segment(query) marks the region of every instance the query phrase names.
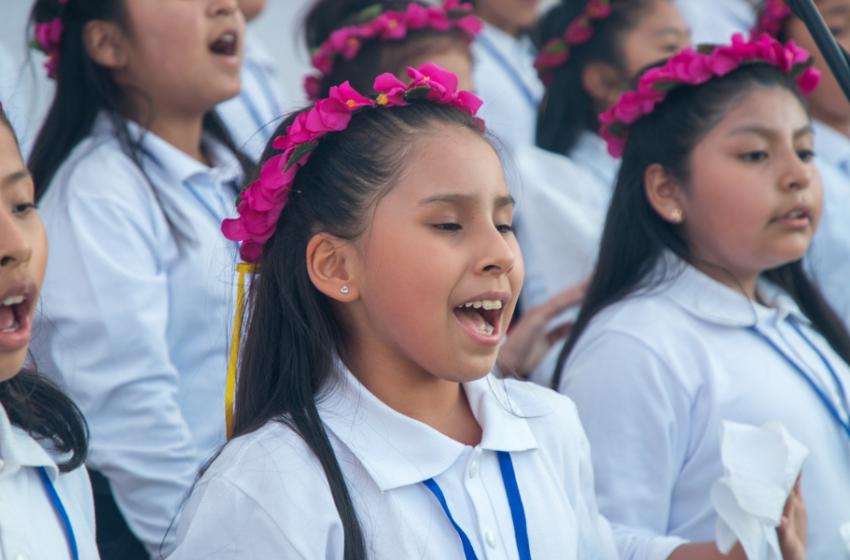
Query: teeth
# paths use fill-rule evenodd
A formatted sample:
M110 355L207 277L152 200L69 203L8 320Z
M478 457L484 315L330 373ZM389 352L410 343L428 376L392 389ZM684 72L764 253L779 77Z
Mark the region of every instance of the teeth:
M472 307L476 309L495 310L502 309L503 305L501 300L480 300L478 301L470 302L461 305L457 308L468 308Z
M225 33L225 34L221 36L220 41L228 43L232 43L236 41L236 37L235 34L231 33Z
M3 306L11 306L20 304L24 302L26 298L23 295L11 296L2 301Z
M790 213L789 212L788 217L791 219L796 219L800 218L804 216L804 212L800 211L795 211Z
M16 332L19 328L20 326L18 321L15 321L14 325L11 328L2 330L0 332L5 333L9 333Z
M494 326L490 325L491 324L486 324L486 326L482 329L478 331L479 334L483 334L487 336L492 335L494 331Z

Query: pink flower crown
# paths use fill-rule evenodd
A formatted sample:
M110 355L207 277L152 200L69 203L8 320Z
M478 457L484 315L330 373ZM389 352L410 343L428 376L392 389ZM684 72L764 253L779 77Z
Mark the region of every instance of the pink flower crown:
M702 45L696 49L688 48L669 59L663 66L650 69L640 78L637 89L624 92L615 105L599 117L602 124L600 134L607 142L609 153L614 157L622 157L630 125L654 111L657 105L663 101L671 90L684 85L695 86L703 84L714 78L726 75L745 64L765 63L776 67L794 79L804 95L808 95L819 84L820 72L812 66L814 59L806 50L796 46L792 40L785 46L768 35L762 35L760 39L748 41L740 33L733 36L731 45L725 46Z
M783 24L785 20L793 15L792 10L787 6L783 0L765 0L759 7L757 22L755 26L751 31L752 38L757 38L766 33L772 37L778 38Z
M312 101L319 97L321 77L332 75L335 60L339 55L349 62L355 58L365 41L373 40L392 41L403 41L409 32L428 28L443 32L458 29L467 34L470 41L483 30L482 24L472 12L472 5L461 4L461 0L446 0L442 7L424 6L415 2L410 4L405 11L382 11L382 5L376 4L359 13L359 18L363 23L339 29L333 32L327 40L314 50L311 59L313 66L320 72L322 76L307 76L304 86L308 96Z
M34 37L30 47L41 51L47 55L47 60L44 65L46 69L49 78L55 79L58 66L59 54L59 49L64 29L61 16L65 6L69 0L56 0L60 5L60 13L49 22L35 24L34 29Z
M375 79L374 90L380 94L374 99L362 96L352 88L348 82L331 88L328 98L316 101L314 107L298 115L293 124L288 127L286 135L274 139L273 147L284 152L271 158L261 168L260 178L243 191L238 202L239 218L223 220L222 233L229 240L241 242L240 255L244 261L253 263L259 261L264 243L274 234L279 216L287 204L296 174L306 163L310 154L318 145L318 141L328 133L343 130L348 126L354 112L368 108L407 106L410 101L421 98L459 108L474 117L483 102L471 92L458 91L458 81L456 76L431 62L416 69L408 68L408 74L413 81L408 86L388 72ZM483 131L483 121L475 117Z
M590 0L586 6L584 12L569 25L562 36L551 39L542 47L538 56L534 61L534 65L542 82L548 87L551 83L553 70L567 62L569 58L571 47L575 47L587 42L592 38L594 31L593 22L605 19L612 14L611 0Z

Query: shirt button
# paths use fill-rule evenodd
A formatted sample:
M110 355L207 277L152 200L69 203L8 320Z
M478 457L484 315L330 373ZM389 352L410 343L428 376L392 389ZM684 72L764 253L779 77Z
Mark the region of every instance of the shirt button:
M487 530L485 534L485 538L487 545L491 548L495 549L497 544L496 534L491 530Z
M477 475L479 467L478 464L478 459L474 459L470 464L468 471L468 474L469 478L473 478Z

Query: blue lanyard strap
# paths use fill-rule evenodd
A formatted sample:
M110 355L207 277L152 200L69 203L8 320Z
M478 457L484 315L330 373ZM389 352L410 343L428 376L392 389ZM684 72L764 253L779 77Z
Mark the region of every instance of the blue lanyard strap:
M751 329L762 337L771 346L791 364L793 368L797 370L814 390L825 405L831 414L850 438L850 424L844 420L835 405L817 382L812 378L808 372L793 359L777 344L761 331L754 325ZM820 350L816 347L802 331L794 321L790 321L792 326L806 343L815 351L825 365L838 386L840 392L846 403L846 395L839 377L830 363Z
M475 39L503 69L514 83L520 90L533 110L537 111L540 101L532 92L523 80L517 71L491 41L481 34Z
M511 512L520 560L531 560L530 547L524 508L518 486L512 460L509 453L501 451L497 454ZM433 478L422 482L435 496L461 539L466 560L479 560L467 535L455 521L449 509L442 491Z
M74 560L79 560L79 556L77 544L71 523L67 512L58 495L52 482L43 467L38 467L37 471L56 512L63 524L71 555Z

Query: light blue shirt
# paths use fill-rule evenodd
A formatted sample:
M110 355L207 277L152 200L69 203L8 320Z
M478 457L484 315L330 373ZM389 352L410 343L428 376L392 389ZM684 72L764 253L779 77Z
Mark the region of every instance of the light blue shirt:
M743 33L747 35L756 22L756 0L676 0L676 4L690 27L693 45L704 44L725 44L730 42L732 36L736 33Z
M802 490L809 514L808 558L838 560L850 558L839 529L850 521L850 439L811 385L786 357L805 370L847 420L847 403L817 350L824 356L841 380L845 390L850 390L850 368L815 330L791 298L772 284L760 281L758 289L764 305L758 304L672 257L667 262L671 274L659 287L615 303L598 314L581 336L565 366L560 389L574 400L592 447L599 509L612 523L623 560L665 559L673 548L663 546L670 538L698 542L715 541L717 515L710 500L711 484L723 475L718 428L722 419L757 426L776 420L811 451L802 471Z
M255 161L259 160L265 147L285 114L279 80L273 60L260 43L249 32L245 41L245 55L241 74L242 86L239 95L219 105L217 110L231 134L237 147Z
M109 120L101 116L92 135L81 143L58 171L39 207L51 246L32 348L40 370L58 379L84 412L92 431L88 467L102 471L109 478L118 505L132 529L155 557L181 502L203 462L225 442L224 393L234 296L232 275L237 245L224 239L219 227L223 218L234 215L235 185L240 176L233 155L212 141L205 142L213 159L226 167L209 168L151 133L144 134L142 161L151 184L120 147ZM138 137L142 129L132 124L131 133ZM174 540L167 538L164 549L167 554ZM186 237L178 242L175 231Z
M824 193L824 205L820 223L806 258L806 263L811 274L821 289L825 297L847 327L850 328L850 140L833 129L818 121L813 121L816 137L815 150L817 157L817 165L822 178Z

